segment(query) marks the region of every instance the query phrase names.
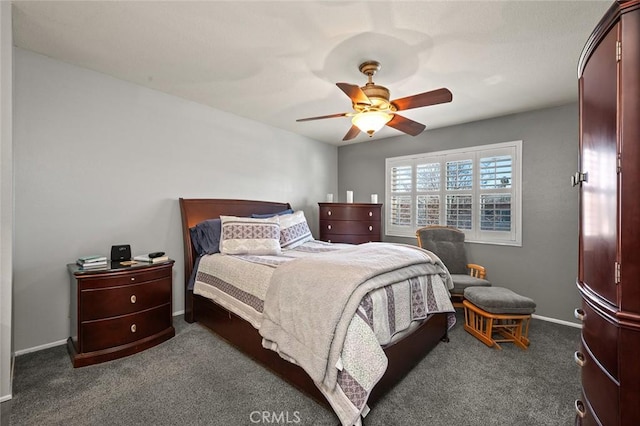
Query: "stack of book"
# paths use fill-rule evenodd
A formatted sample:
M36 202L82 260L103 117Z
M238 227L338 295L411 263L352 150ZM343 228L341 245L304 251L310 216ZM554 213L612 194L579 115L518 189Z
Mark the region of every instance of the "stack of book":
M89 256L84 256L79 258L76 263L83 269L87 269L102 268L107 266L107 260L106 256L96 255L91 255Z

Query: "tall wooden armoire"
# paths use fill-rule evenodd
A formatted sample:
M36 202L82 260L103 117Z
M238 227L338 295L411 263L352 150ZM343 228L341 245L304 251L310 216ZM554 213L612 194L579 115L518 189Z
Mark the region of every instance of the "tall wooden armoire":
M574 359L581 367L582 395L576 402L576 425L640 425L640 0L615 2L597 26L585 45L578 67L580 111L580 170L572 179L580 188L579 265L577 283L583 305L575 311L576 317L582 320L582 340Z

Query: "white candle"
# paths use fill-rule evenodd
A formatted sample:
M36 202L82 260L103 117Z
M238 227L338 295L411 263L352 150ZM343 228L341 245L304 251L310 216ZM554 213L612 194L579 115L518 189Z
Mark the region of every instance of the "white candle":
M346 202L349 203L353 203L353 191L347 191L346 194Z
M328 193L326 196L326 202L331 203L332 203L334 199L333 197L333 193Z
M378 203L378 194L371 194L371 203L376 204Z

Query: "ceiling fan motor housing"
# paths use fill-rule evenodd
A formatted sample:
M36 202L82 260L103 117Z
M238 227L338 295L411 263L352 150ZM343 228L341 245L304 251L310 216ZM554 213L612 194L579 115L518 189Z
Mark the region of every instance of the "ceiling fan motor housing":
M356 104L353 108L360 112L366 110L387 110L391 108L391 105L389 101L390 93L386 87L370 83L368 83L364 86L360 88L367 96L371 102L371 105Z
M389 101L390 93L386 87L375 84L372 79L376 72L380 70L381 66L379 62L375 61L368 61L363 63L359 66L359 70L368 77L368 82L361 89L371 101L371 105L355 104L353 106L355 110L359 112L368 111L390 110L391 106Z

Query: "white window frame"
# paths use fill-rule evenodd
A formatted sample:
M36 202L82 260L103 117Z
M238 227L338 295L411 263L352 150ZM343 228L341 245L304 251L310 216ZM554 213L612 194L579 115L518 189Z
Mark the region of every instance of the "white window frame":
M463 195L472 195L472 216L471 229L464 229L466 242L518 246L522 246L522 140L514 141L443 151L388 158L385 161L385 235L415 238L416 229L424 225L417 225L416 210L417 196L422 195L440 195L440 225L446 225L446 197L454 192ZM391 197L400 193L391 193L391 173L392 167L412 166L412 179L411 192L401 193L411 197L411 216L410 225L392 225L391 220ZM480 225L481 216L480 211L480 201L482 195L499 195L508 193L511 198L511 231L482 231ZM512 156L512 167L511 188L480 189L480 158L507 155ZM473 163L473 186L471 190L446 190L446 162L471 159ZM416 167L428 163L441 163L440 180L440 187L438 191L418 191L416 187Z

